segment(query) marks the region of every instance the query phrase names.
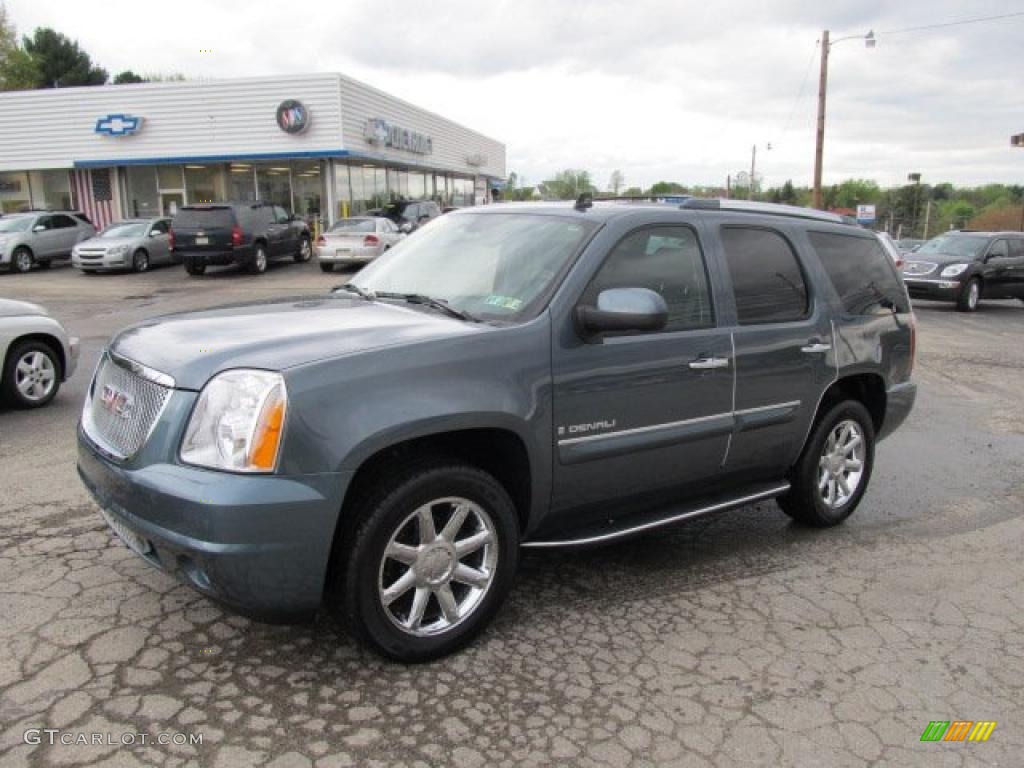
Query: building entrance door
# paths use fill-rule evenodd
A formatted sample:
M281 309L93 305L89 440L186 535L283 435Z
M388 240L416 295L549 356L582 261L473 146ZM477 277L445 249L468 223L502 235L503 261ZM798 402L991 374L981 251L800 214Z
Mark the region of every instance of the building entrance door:
M162 216L174 216L184 204L184 191L173 191L175 192L162 191L160 195L161 207Z

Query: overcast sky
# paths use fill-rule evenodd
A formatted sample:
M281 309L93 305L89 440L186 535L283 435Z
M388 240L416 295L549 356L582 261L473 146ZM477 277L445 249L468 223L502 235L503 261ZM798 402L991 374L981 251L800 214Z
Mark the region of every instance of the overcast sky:
M6 0L9 14L22 34L48 25L77 40L107 71L179 72L193 79L338 70L506 142L509 168L533 184L568 166L588 169L602 188L615 168L624 171L627 185L647 186L658 180L723 186L727 174L750 168L751 145L758 144L758 171L769 185L811 182L820 30L829 27L833 38L875 31L879 45L869 51L859 39L836 44L831 54L825 162L826 184L852 176L873 178L885 185L903 183L909 171L922 172L925 181L1024 183L1024 150L1010 150L1009 135L1023 131L1024 17L893 35L887 31L976 17L1024 11L1024 1L854 0L755 2L658 2L654 0L416 0L308 2L96 0Z

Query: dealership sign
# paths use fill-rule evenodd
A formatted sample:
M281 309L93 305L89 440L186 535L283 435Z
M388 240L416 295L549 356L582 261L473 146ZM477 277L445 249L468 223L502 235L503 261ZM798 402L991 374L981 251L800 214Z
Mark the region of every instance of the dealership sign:
M368 143L381 147L389 147L424 155L432 153L432 138L427 135L420 133L392 124L381 118L367 119L364 131L364 137Z
M859 224L871 224L875 222L876 218L876 207L872 204L862 204L857 206L856 218Z
M278 105L276 113L276 120L280 129L289 134L300 134L308 128L311 121L311 115L309 109L300 101L290 99L282 102Z
M143 118L125 114L119 113L117 114L109 114L98 119L95 125L94 132L98 134L117 137L129 135L136 133L142 128L143 122Z

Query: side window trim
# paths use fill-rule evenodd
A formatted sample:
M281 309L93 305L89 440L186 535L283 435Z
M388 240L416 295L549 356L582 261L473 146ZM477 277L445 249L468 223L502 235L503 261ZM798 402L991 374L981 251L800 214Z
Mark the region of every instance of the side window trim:
M646 230L671 229L686 229L693 238L700 258L704 276L710 321L708 325L690 328L671 329L667 328L655 332L643 333L626 333L606 336L605 341L614 343L651 338L662 338L685 334L705 333L717 329L719 321L719 309L716 302L715 283L709 264L708 253L701 238L701 233L695 225L689 222L664 222L642 224L627 231L610 247L574 302L573 306L581 306L592 285L599 277L620 245L629 238Z
M763 326L780 326L790 323L803 323L815 315L819 298L813 280L809 279L809 271L801 256L801 252L790 235L781 229L764 224L739 224L727 222L719 225L718 232L724 271L728 280L736 315L735 320L737 327L752 328ZM779 236L789 249L800 273L805 289L806 302L804 314L797 318L773 321L761 321L753 323L745 323L741 321L739 304L736 298L735 288L724 240L720 234L727 229L756 230L768 232Z

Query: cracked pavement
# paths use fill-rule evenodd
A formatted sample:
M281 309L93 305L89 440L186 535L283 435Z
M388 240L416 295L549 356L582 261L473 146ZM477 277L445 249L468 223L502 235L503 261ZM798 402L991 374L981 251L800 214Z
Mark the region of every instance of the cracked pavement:
M143 274L84 277L67 268L21 276L0 274L0 296L41 302L84 342L81 367L50 408L33 413L0 410L0 765L217 766L708 766L1017 765L1024 750L1024 462L1024 304L992 301L971 317L926 301L919 304L918 406L905 427L879 446L872 484L858 512L839 529L820 531L793 526L772 501L701 519L640 539L584 552L525 554L514 592L489 631L467 651L428 665L402 667L363 651L330 616L301 626L269 626L235 616L146 564L112 537L76 476L74 425L97 354L110 334L131 321L178 309L325 289L345 280L311 265L280 265L259 279L227 271L192 280L178 267ZM202 733L203 745L31 745L22 739L28 728L58 728L71 733ZM987 743L920 743L929 720L997 720Z

